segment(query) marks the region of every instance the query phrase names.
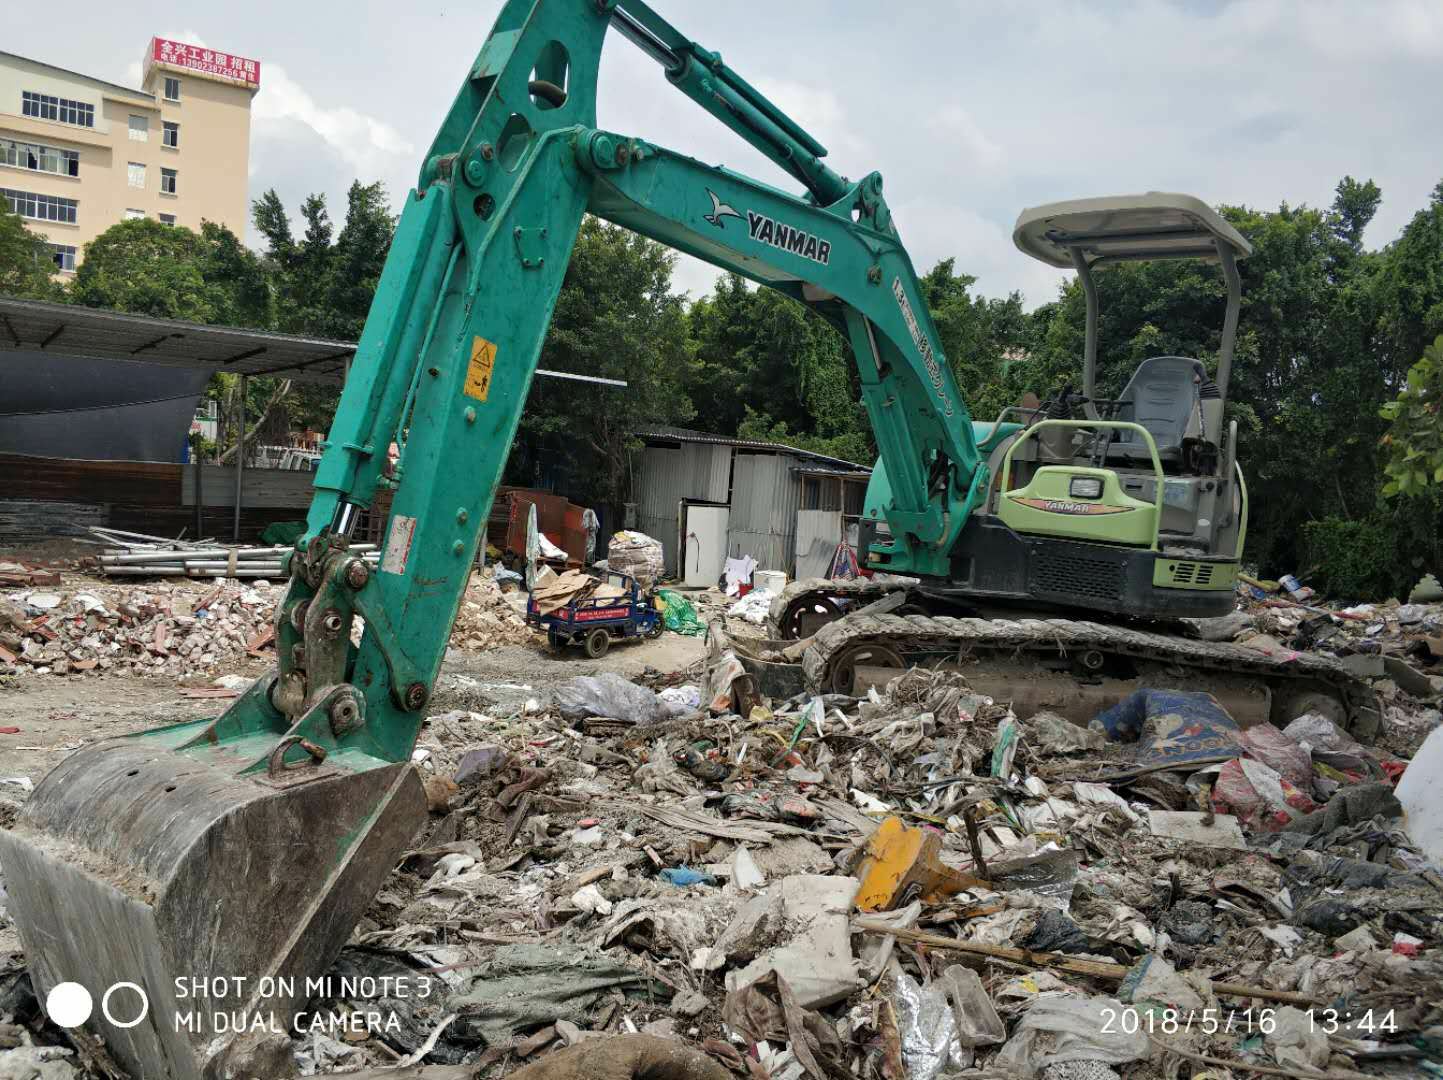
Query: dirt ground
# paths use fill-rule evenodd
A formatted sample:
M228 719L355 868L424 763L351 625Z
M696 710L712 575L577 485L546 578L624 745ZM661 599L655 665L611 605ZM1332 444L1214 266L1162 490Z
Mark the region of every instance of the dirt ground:
M0 687L0 727L19 727L19 734L0 734L0 784L21 776L37 782L66 755L84 745L158 725L218 715L228 702L184 698L172 680L109 676L28 677ZM554 654L544 645L510 645L482 652L448 651L428 714L461 708L479 711L520 698L544 697L554 686L574 676L613 671L631 678L650 668L671 673L699 663L705 653L703 639L668 633L658 640L616 644L601 660L589 660L578 649ZM236 668L234 673L258 677L268 669L268 662L255 660Z

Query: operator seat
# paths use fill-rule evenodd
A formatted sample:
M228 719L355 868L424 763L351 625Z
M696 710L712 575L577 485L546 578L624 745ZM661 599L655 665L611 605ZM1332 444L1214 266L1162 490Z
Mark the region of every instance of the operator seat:
M1138 367L1121 395L1117 419L1138 423L1152 435L1162 462L1180 462L1184 437L1199 437L1202 432L1201 400L1208 388L1217 393L1200 360L1178 356L1160 356L1146 359ZM1135 431L1121 429L1108 449L1107 459L1127 462L1148 462L1150 458L1146 444Z

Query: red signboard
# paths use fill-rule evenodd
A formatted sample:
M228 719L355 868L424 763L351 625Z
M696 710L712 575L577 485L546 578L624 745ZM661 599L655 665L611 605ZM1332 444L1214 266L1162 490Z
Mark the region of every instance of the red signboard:
M626 618L629 614L629 607L625 606L587 609L578 609L575 614L575 621L593 621Z
M260 79L260 65L259 61L180 42L157 38L152 38L152 60L237 81L258 88Z

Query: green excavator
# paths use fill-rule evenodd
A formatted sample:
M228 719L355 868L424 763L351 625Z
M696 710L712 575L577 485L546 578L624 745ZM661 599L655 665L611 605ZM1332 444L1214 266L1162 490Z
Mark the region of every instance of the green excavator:
M1234 432L1221 433L1226 357L1211 381L1198 360L1149 360L1117 401L1095 396L1096 307L1092 304L1084 390L982 426L971 422L875 171L850 181L824 164L825 148L722 61L637 0L507 0L441 126L409 193L317 472L306 531L287 558L288 590L276 613L277 666L215 720L176 724L79 750L40 782L0 847L9 902L41 1001L62 983L76 983L96 1006L76 1038L91 1041L133 1077L183 1079L276 1074L290 1047L284 1036L425 818L426 799L410 759L583 215L590 213L781 291L815 309L849 341L882 457L870 492L868 564L909 579L902 614L845 613L856 597L836 590L801 599L836 614L812 635L803 663L816 684L851 687L863 667L966 659L974 673L1039 685L1038 670L1085 690L1150 671L1220 683L1253 701L1320 699L1352 717L1370 706L1330 669L1217 646L1190 648L1157 629L1060 617L1078 606L1115 618L1213 614L1229 607L1246 514ZM1018 224L1023 250L1083 274L1112 258L1204 254L1219 259L1230 284L1228 344L1237 313L1235 260L1247 246L1205 206L1173 195L1042 208ZM595 110L599 53L612 29L660 64L668 81L783 169L804 191L796 195L630 135L598 128ZM350 547L358 518L374 497L397 433L404 433L383 552L374 572ZM1035 613L997 616L990 607L1021 602Z

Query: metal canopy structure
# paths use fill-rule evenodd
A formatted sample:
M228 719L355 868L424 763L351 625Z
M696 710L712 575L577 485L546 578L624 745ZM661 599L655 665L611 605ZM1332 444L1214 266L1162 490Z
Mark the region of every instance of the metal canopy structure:
M1224 249L1236 259L1251 255L1251 245L1224 219L1200 199L1181 193L1149 192L1145 194L1061 201L1024 210L1016 222L1013 241L1022 252L1052 266L1074 269L1079 254L1093 269L1110 262L1171 258L1217 258Z
M39 351L62 355L134 361L247 376L273 375L304 382L342 385L357 343L135 315L105 310L0 296L0 351ZM626 380L536 369L538 376L626 388Z
M1236 261L1253 253L1250 243L1206 203L1196 197L1180 193L1150 192L1141 194L1062 201L1024 210L1018 217L1012 237L1019 250L1049 265L1076 270L1085 293L1086 315L1083 380L1085 397L1084 410L1089 419L1098 420L1096 379L1099 326L1099 296L1093 272L1118 263L1166 259L1197 259L1219 263L1228 293L1216 369L1217 407L1211 410L1207 436L1216 444L1221 440L1222 402L1226 402L1240 309L1241 284Z
M149 317L63 304L0 297L0 351L31 351L141 362L249 376L274 375L299 381L337 385L344 381L346 368L356 349L355 343Z

